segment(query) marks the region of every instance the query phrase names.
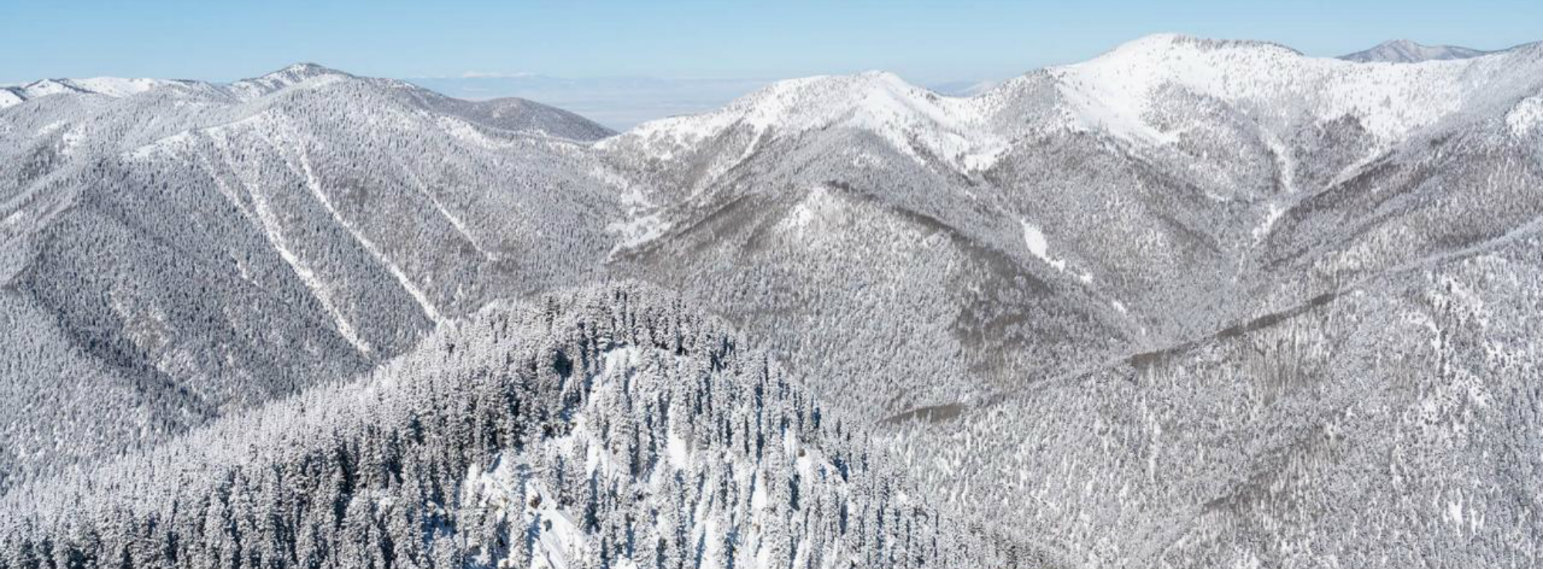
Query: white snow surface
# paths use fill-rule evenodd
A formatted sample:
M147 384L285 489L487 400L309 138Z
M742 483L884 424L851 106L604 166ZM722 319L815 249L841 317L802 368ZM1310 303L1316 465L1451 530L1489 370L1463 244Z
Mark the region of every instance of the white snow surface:
M1524 136L1530 132L1538 130L1543 124L1543 94L1538 94L1524 99L1509 111L1506 116L1507 124L1515 136Z
M158 79L140 78L95 77L72 79L43 79L23 85L0 90L0 109L29 99L60 94L94 94L117 98L129 96L151 90L158 87L177 84L176 82Z
M22 96L9 89L0 89L0 109L19 104L25 100Z
M80 89L72 87L66 80L44 79L26 85L23 89L25 95L29 98L33 98L58 94L80 92Z
M651 121L596 145L601 149L635 145L647 156L665 161L707 146L703 142L741 128L752 134L744 155L751 155L767 133L774 139L835 127L869 130L920 162L923 150L963 173L991 168L1019 135L1029 131L1067 128L1105 133L1142 147L1177 143L1185 124L1159 129L1149 118L1156 105L1173 103L1159 90L1170 87L1224 103L1255 122L1267 140L1287 140L1301 128L1346 117L1355 119L1385 147L1452 117L1494 105L1509 105L1543 87L1543 71L1530 75L1513 73L1516 65L1537 65L1543 50L1536 45L1465 59L1404 64L1366 63L1308 56L1273 43L1200 39L1174 34L1157 34L1128 42L1090 61L1051 68L1014 79L971 97L948 97L909 84L891 73L871 72L847 76L820 76L782 81L745 96L718 111ZM1046 77L1054 83L1058 119L1027 121L1005 107L1020 90L1035 89ZM713 171L725 170L733 165L717 164Z
M313 64L301 63L258 77L238 81L229 85L230 90L244 100L249 100L263 95L290 88L308 89L320 87L343 80L348 76L346 74Z
M144 92L170 83L159 79L139 78L94 77L95 78L73 79L69 80L74 86L93 92L114 97L123 97Z
M619 234L620 239L613 249L612 254L622 250L633 248L652 241L662 236L673 226L662 217L659 212L655 211L611 222L604 228L609 232Z
M1042 231L1037 227L1025 220L1021 221L1025 243L1030 253L1060 271L1066 271L1067 265L1065 260L1055 258L1050 255L1048 242Z
M785 231L791 231L800 232L812 227L817 229L822 221L830 219L839 213L839 205L837 199L825 186L821 185L811 189L806 196L791 208L786 216L778 223L778 227Z
M669 118L645 123L618 137L600 142L602 149L626 141L639 141L655 156L665 159L739 125L749 129L756 140L765 132L775 137L792 137L810 131L840 126L873 132L916 160L922 160L918 147L964 171L988 168L1006 147L1005 141L990 131L978 99L945 96L908 83L890 72L868 72L849 76L819 76L778 82L737 100L722 109L704 114Z
M1144 117L1158 101L1156 90L1169 84L1201 96L1218 99L1244 111L1266 129L1283 135L1296 125L1352 116L1380 140L1391 143L1415 130L1432 125L1471 106L1514 98L1521 85L1503 83L1514 57L1536 59L1536 48L1454 61L1433 61L1410 65L1365 64L1329 58L1308 57L1286 47L1262 42L1204 40L1169 33L1133 40L1091 61L1049 69L1080 127L1105 130L1134 142L1163 143L1174 141L1171 133L1157 131ZM1534 91L1543 74L1530 80Z

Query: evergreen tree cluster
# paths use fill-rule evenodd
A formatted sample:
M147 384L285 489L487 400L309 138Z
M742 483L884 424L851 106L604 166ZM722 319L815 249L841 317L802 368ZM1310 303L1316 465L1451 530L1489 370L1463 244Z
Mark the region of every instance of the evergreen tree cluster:
M228 417L147 453L15 488L0 504L0 568L151 567L920 567L982 559L985 548L909 497L899 477L869 462L864 435L845 427L799 389L766 354L746 349L741 338L641 285L618 285L547 297L541 305L498 303L434 335L419 349L350 384L315 388L248 413Z

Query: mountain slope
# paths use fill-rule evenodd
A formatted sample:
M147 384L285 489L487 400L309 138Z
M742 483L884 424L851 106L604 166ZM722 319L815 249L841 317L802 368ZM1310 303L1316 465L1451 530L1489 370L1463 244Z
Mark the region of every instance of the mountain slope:
M1025 537L1023 547L1072 567L1307 563L1312 552L1337 551L1363 565L1411 563L1425 555L1472 564L1526 565L1527 549L1458 545L1424 520L1456 518L1441 497L1480 491L1471 481L1433 478L1411 487L1448 511L1400 502L1388 514L1342 510L1336 503L1393 503L1401 480L1385 480L1391 447L1436 471L1444 461L1491 464L1439 435L1378 438L1388 428L1419 430L1419 408L1447 403L1394 396L1409 366L1382 360L1380 344L1412 347L1422 341L1400 322L1435 317L1422 298L1442 296L1442 287L1500 287L1476 302L1494 327L1446 332L1520 359L1456 356L1495 393L1521 390L1529 352L1524 286L1535 267L1526 257L1543 211L1535 191L1543 177L1537 106L1543 87L1543 51L1535 45L1470 59L1413 66L1374 66L1308 57L1272 44L1155 36L1129 43L1089 62L1034 72L968 99L940 97L878 73L777 84L712 114L653 122L598 144L648 199L632 213L642 230L613 257L613 265L683 291L765 338L839 407L862 410L883 432L904 425L890 440L889 454L923 476L945 511ZM1473 478L1498 485L1482 510L1528 517L1529 484L1505 474ZM1325 463L1313 433L1340 433L1342 412L1359 400L1368 415ZM1530 397L1455 422L1494 430L1539 405ZM1356 527L1410 546L1367 548L1324 527ZM1469 533L1496 545L1537 529L1481 529L1464 513ZM1494 271L1450 273L1445 266L1476 255ZM1313 546L1268 545L1269 529L1274 528ZM1440 392L1454 376L1419 374L1421 385ZM1519 434L1493 444L1533 449L1538 442ZM1530 469L1510 461L1496 470Z
M1395 232L1430 229L1421 252L1459 248L1505 232L1537 215L1522 182L1535 177L1535 150L1510 122L1543 87L1537 46L1466 60L1404 69L1306 57L1279 45L1158 35L1133 41L1089 62L1033 72L971 98L943 97L881 73L805 79L775 84L713 113L651 122L598 145L641 195L626 227L633 231L613 259L625 271L693 292L829 379L827 393L851 392L861 406L891 411L984 398L1034 377L1054 376L1220 329L1235 321L1322 293L1332 258L1360 250L1357 270L1377 271L1410 259L1359 222ZM1462 195L1467 185L1484 182L1494 198L1441 207L1420 201L1346 201L1373 179L1384 180L1392 194L1418 194L1429 163L1491 164L1496 180L1456 174L1439 191ZM882 362L878 373L842 369L823 347L839 345L905 354ZM894 346L888 330L916 330L917 346ZM1487 230L1468 227L1476 219L1499 220Z
M131 96L153 90L217 91L217 86L195 81L139 78L95 77L75 79L44 79L21 85L6 87L0 92L7 94L0 97L0 108L16 105L28 100L46 96L63 94L74 95L95 95L114 98Z
M227 86L154 88L120 97L86 93L49 95L1 111L4 160L22 166L1 181L5 244L0 276L7 301L57 319L52 348L19 354L6 380L47 401L71 383L39 370L55 369L54 358L92 360L65 366L106 367L144 401L133 416L99 423L108 431L139 423L136 436L88 434L106 447L159 440L185 426L301 389L312 382L354 374L409 348L439 323L474 310L488 299L579 281L610 248L603 221L614 200L598 166L582 155L582 138L602 134L592 123L537 105L517 102L465 103L392 81L358 78L316 66L299 66ZM27 398L4 402L7 414L40 413L53 417L4 435L25 469L67 459L36 450L75 440L32 431L38 425L64 425L92 412L90 406L32 407ZM30 333L24 328L7 328L5 335Z
M1071 275L1040 261L1025 247L1020 219L997 210L979 173L1000 146L973 100L949 99L905 84L892 75L876 73L850 77L825 77L775 84L716 113L650 123L599 144L652 205L634 213L653 227L653 237L629 243L615 256L614 265L698 295L799 362L840 405L895 410L962 397L983 397L1000 377L1060 363L1046 358L1028 359L997 348L1009 343L1070 355L1076 342L1092 353L1108 340L1115 311L1106 303L1093 307ZM854 351L895 356L859 362L837 355ZM891 330L915 331L897 339ZM983 381L965 379L984 370Z
M964 410L954 425L909 424L889 435L890 456L911 457L905 469L979 519L1014 519L1015 535L1048 536L1041 547L1060 552L1070 566L1111 567L1196 566L1319 566L1327 555L1350 567L1394 567L1432 563L1459 566L1528 566L1537 557L1539 448L1543 448L1537 429L1522 427L1543 408L1543 397L1533 379L1543 350L1533 313L1539 306L1539 224L1514 236L1453 257L1434 259L1353 284L1322 300L1244 324L1194 342L1117 361L1099 370L1017 392L987 407ZM989 494L964 490L983 485L994 488Z
M302 495L340 495L326 482L284 499L316 518L306 539L276 538L270 549L325 551L351 517L351 564L434 550L475 564L672 565L783 565L860 565L1133 567L1176 566L1527 566L1536 565L1538 438L1527 426L1543 404L1535 388L1538 232L1543 220L1543 50L1539 43L1459 60L1390 65L1308 57L1277 44L1158 35L1132 41L1088 62L1034 71L970 97L946 97L881 72L774 83L715 112L664 119L611 137L568 115L517 102L464 103L404 84L304 65L229 86L162 86L119 97L74 92L40 96L0 110L1 221L7 393L0 458L13 464L5 511L38 513L11 536L69 535L72 543L94 543L47 494L88 495L142 464L190 463L248 485L265 466L329 473L327 432L349 458L383 449L416 418L448 418L443 444L422 443L420 491L386 476L331 506L296 505ZM674 316L676 307L633 310L632 293L600 292L515 309L497 301L575 284L638 278L680 295L678 304L721 315L724 325ZM223 495L201 476L102 493L101 507L153 511L133 495ZM857 536L842 528L841 497L868 508ZM189 530L229 552L229 525ZM673 439L683 411L713 427ZM429 520L419 537L405 540L388 524ZM97 416L81 389L99 390L109 411ZM626 528L668 542L641 550ZM861 461L874 478L831 475ZM744 330L729 343L704 328ZM373 368L374 379L334 383ZM781 401L765 423L768 392ZM130 446L111 466L101 455Z
M353 383L317 389L251 413L234 416L159 450L9 493L0 525L0 560L10 568L47 567L62 561L83 564L269 566L508 566L529 567L668 566L917 567L983 561L996 554L910 498L905 483L860 450L863 443L739 339L646 289L625 286L591 289L529 305L497 304L434 335L422 348Z

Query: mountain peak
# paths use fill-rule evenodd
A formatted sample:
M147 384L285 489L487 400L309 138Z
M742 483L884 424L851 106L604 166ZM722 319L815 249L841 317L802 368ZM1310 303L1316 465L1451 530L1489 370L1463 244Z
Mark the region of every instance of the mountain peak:
M673 117L644 123L620 136L600 141L601 148L638 145L646 155L669 159L682 149L700 148L701 142L734 131L749 133L735 143L743 145L740 151L710 170L721 173L768 140L790 140L811 132L830 130L868 133L885 142L889 148L924 164L931 155L960 170L980 170L991 163L1005 144L985 128L983 101L943 95L911 84L892 72L871 71L848 75L827 75L780 81L744 96L717 111L696 115Z
M347 73L314 63L308 62L299 62L259 77L258 79L283 79L293 81L302 81L313 78L333 75L348 76Z
M1172 49L1196 49L1196 51L1216 51L1216 49L1265 49L1265 51L1280 51L1300 57L1302 53L1276 42L1259 42L1259 40L1221 40L1163 31L1163 34L1144 35L1128 42L1122 43L1104 54L1099 59L1120 54L1132 54L1174 51Z
M243 97L248 98L269 94L295 85L323 78L349 78L353 75L310 62L300 62L258 77L241 80L232 84L232 88Z
M1465 59L1486 54L1491 52L1466 47L1445 45L1427 45L1406 39L1396 39L1383 42L1369 49L1341 56L1338 59L1359 62L1412 63L1425 61Z
M672 137L697 138L740 123L760 131L770 129L789 133L821 128L838 123L871 126L907 123L946 112L937 109L945 100L929 90L912 85L894 73L882 71L867 71L849 75L825 75L778 81L737 99L722 109L701 115L674 117L641 125L633 131L640 134L670 133Z

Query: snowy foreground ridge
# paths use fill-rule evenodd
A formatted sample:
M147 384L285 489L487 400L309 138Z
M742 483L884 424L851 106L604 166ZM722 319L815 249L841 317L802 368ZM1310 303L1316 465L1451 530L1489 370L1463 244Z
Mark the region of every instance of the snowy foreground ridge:
M1543 44L1489 52L1395 41L1337 59L1308 57L1278 44L1159 35L1134 40L1086 62L1033 71L962 97L944 96L880 72L779 81L709 113L660 119L618 134L570 112L522 99L459 101L410 84L302 64L230 84L150 79L45 79L0 92L0 569L87 567L847 568L852 567L1535 567L1543 565L1543 321Z

